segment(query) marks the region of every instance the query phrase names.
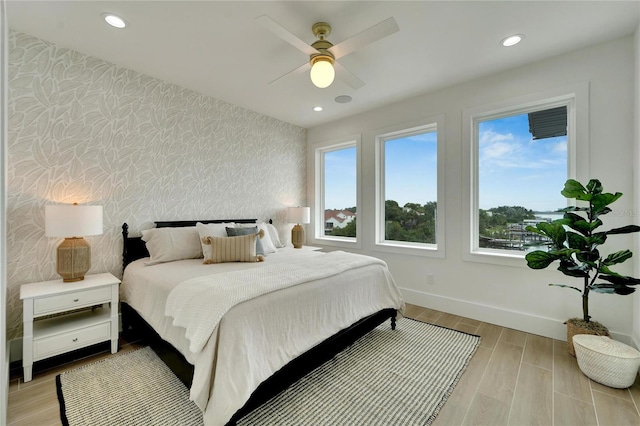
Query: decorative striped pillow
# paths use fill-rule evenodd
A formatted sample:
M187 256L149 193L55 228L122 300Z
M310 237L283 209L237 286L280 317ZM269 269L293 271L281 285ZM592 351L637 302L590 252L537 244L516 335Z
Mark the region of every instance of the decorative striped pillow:
M230 262L257 262L265 260L263 255L256 255L256 240L259 234L249 234L247 235L228 237L216 237L210 236L202 238L203 244L212 245L212 250L211 257L205 259L203 264L210 264Z

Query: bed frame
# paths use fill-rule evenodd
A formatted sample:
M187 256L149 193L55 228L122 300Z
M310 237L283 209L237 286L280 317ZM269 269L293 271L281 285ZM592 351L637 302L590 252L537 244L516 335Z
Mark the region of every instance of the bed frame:
M253 393L251 397L242 408L235 413L227 425L233 425L244 416L270 399L325 362L388 319L391 319L391 328L395 330L397 313L395 309L387 308L360 320L351 326L332 336L290 362L262 383ZM149 336L150 332L154 340L163 342L161 351L170 351L168 355L160 356L186 385L190 387L193 374L193 368L175 348L160 339L156 332L138 315L136 311L125 303L122 304L123 331L130 328L144 330L144 335ZM150 256L143 240L139 237L128 237L128 226L125 222L122 227L123 243L123 271L131 261ZM167 221L155 222L157 228L195 226L196 222L207 223L223 223L227 222L244 223L256 223L257 219L227 219L223 220L175 221Z

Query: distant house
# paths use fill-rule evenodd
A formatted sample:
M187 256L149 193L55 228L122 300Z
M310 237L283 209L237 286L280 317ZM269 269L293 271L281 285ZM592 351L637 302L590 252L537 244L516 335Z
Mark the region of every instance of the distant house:
M325 216L324 220L325 226L325 234L330 232L336 228L343 228L349 223L353 221L356 217L356 213L346 210L325 210Z

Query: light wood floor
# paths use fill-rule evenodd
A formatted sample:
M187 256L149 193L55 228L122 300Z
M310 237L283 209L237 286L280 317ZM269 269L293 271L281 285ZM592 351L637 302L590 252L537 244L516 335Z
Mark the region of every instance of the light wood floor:
M640 425L640 379L630 389L620 390L606 387L592 381L582 374L575 359L566 351L566 343L454 315L408 304L406 316L481 336L481 344L451 396L434 422L435 426L452 425L552 425L607 426ZM28 383L23 382L20 370L13 371L9 394L8 421L10 425L61 425L54 377L61 372L111 356L107 351L80 360L57 366L34 374L34 380ZM121 340L120 353L142 347L140 342L125 342Z

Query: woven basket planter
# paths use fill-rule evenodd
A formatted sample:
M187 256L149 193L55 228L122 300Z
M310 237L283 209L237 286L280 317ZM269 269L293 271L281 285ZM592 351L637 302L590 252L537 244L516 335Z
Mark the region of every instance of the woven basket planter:
M576 353L574 348L573 337L580 334L591 335L609 336L608 330L605 334L600 333L600 334L593 330L578 326L570 320L565 322L567 329L567 339L568 351L571 355L575 357ZM603 327L603 329L607 329Z
M577 361L580 369L586 376L599 383L614 388L627 388L634 383L640 364L640 352L634 348L605 336L577 334L573 338Z

